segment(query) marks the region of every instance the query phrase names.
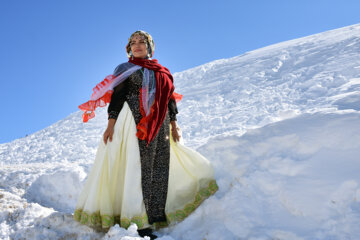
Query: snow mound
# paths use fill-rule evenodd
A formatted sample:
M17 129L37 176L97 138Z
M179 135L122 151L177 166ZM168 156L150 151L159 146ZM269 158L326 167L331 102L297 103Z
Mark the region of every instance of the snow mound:
M87 175L83 172L77 172L67 170L69 171L59 171L52 174L46 174L42 175L35 180L27 190L25 196L29 202L36 202L46 207L53 208L58 211L72 213L78 197L78 195L83 186L81 176Z
M197 147L203 144L212 137L230 133L240 135L251 129L260 127L305 113L324 112L332 112L340 109L359 110L360 80L360 59L358 55L360 51L360 24L347 27L277 44L246 53L232 58L219 60L178 73L174 74L177 91L185 95L179 105L180 113L179 119L185 135L185 143Z
M307 114L291 119L268 125L262 128L250 131L240 137L236 136L220 137L213 139L199 149L201 153L209 157L215 166L220 191L194 214L181 223L169 234L176 239L247 239L350 239L360 239L360 232L358 225L360 218L360 168L359 160L360 152L360 113L342 114L318 114Z

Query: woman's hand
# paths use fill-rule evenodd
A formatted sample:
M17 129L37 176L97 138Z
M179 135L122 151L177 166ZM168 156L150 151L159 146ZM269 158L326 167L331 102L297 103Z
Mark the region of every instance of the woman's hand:
M104 133L103 136L104 143L107 144L107 143L108 138L111 143L113 137L114 131L114 127L116 120L117 119L109 119L107 128Z
M174 142L176 142L180 140L180 135L179 130L180 130L177 126L176 121L172 121L170 122L171 124L171 132Z

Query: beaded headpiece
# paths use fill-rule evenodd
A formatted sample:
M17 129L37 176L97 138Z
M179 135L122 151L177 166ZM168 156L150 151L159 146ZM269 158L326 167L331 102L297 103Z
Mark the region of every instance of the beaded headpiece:
M139 35L143 37L144 37L145 42L146 41L148 53L148 58L151 58L153 55L155 49L155 45L151 35L145 31L139 30L133 33L128 40L128 42L126 46L126 51L129 58L133 56L131 50L131 46L130 44L132 39L135 35Z

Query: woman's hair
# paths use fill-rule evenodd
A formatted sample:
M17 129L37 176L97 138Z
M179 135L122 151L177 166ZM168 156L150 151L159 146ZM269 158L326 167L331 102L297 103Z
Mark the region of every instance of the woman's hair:
M133 56L131 50L131 41L134 36L137 35L143 36L145 41L146 41L148 53L147 57L150 58L152 57L155 49L155 45L151 35L145 31L139 30L133 33L128 40L128 42L126 46L126 51L129 58Z

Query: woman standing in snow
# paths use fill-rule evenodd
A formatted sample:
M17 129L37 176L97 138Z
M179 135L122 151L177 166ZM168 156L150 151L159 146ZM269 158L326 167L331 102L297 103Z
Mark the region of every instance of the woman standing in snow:
M77 202L74 219L82 223L97 228L107 229L117 223L122 227L128 228L132 222L137 225L140 236L151 236L153 240L156 236L152 234L152 229L165 226L182 220L197 208L201 202L216 192L218 188L214 179L212 167L208 160L198 153L184 146L176 122L177 107L176 102L180 100L182 96L174 92L173 78L169 70L151 58L155 47L152 37L144 31L136 31L130 36L126 49L129 58L128 62L118 65L113 73L95 87L90 101L79 106L85 112L83 116L84 122L95 116L94 112L95 108L110 103L108 109L108 125L97 151L96 159Z

